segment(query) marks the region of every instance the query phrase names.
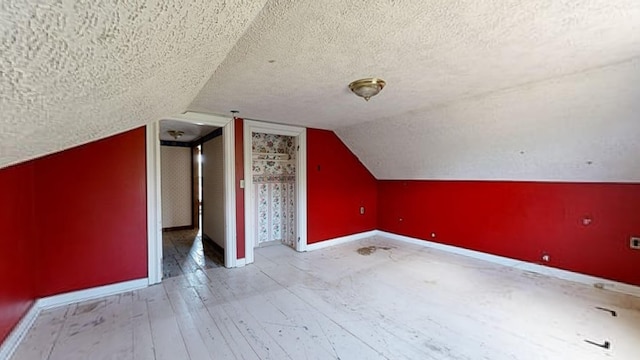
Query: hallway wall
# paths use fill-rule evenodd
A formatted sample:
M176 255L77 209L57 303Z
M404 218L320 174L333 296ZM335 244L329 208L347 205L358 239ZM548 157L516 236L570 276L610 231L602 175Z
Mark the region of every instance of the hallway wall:
M192 149L189 147L167 146L161 146L161 172L162 224L163 228L169 228L193 226L192 179Z
M203 200L202 218L203 226L203 235L205 235L222 248L225 248L225 215L224 192L224 169L223 136L218 136L202 144L202 148L203 162L202 166L203 176L202 184Z

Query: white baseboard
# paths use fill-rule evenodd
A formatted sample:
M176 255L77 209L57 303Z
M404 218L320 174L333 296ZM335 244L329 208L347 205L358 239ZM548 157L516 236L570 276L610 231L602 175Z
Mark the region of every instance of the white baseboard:
M2 344L0 344L0 359L9 359L15 351L22 340L33 324L35 320L41 311L78 302L90 300L102 297L139 289L149 286L147 277L142 279L133 280L92 288L37 299L26 314L22 318Z
M590 285L599 288L630 295L640 297L640 287L607 279L556 268L549 267L533 263L523 262L518 268L524 270L562 279L579 283Z
M374 236L381 236L391 239L465 256L544 275L584 284L612 291L640 297L640 287L611 280L550 267L472 250L377 230L373 230L309 244L306 251L312 251L362 239ZM36 300L29 310L22 318L5 340L0 346L0 359L9 359L16 349L42 310L49 309L74 303L148 287L148 278L139 279L51 296ZM246 259L237 259L236 267L246 266Z
M402 241L408 243L452 253L486 261L509 267L514 267L523 263L523 261L476 251L426 240L405 236L383 231L378 231L378 235L391 239Z
M56 295L39 299L38 302L40 309L48 309L78 302L90 300L102 297L139 289L144 288L148 286L148 279L146 278L134 280L107 285Z
M376 230L369 231L345 236L327 240L322 241L306 245L306 251L312 251L324 248L341 244L353 241L362 239L373 236L378 235L379 232Z
M38 301L36 300L7 337L0 345L0 359L9 359L13 354L35 321L41 310L41 309L38 305Z
M585 284L599 288L640 297L640 287L615 281L565 270L509 258L443 244L382 231L377 231L377 235L388 238L452 253L486 261L531 272L575 282Z
M246 264L246 258L241 258L243 259L237 259L235 265L235 267L244 267Z

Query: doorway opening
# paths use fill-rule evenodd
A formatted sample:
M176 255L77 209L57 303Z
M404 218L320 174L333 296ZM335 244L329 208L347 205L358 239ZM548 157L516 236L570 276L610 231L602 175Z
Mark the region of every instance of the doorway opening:
M244 145L245 189L245 260L247 264L254 262L254 248L276 244L282 244L298 251L306 251L306 129L298 127L245 120L243 137Z
M234 132L232 119L219 116L187 112L187 113L164 119L147 125L147 205L148 227L148 283L153 284L161 282L163 273L168 276L211 266L217 260L216 266L235 267L237 263L235 239L235 209ZM172 167L179 167L174 176L189 180L182 182L182 187L188 187L190 191L182 190L182 195L176 196L184 212L176 212L175 204L163 204L167 201L165 173L172 171ZM214 179L207 178L207 167L216 167L218 175L215 180L216 190L207 190L207 181ZM167 152L179 153L180 151L168 150L164 147L189 148L182 151L184 161L163 161L163 158L171 159ZM218 246L223 249L218 259L209 256L206 234L210 240L209 245ZM163 272L163 258L169 267L171 255L175 258L173 273ZM207 231L208 218L216 216L215 231ZM206 155L210 143L215 143L216 155L208 159ZM207 203L207 195L216 194L215 204ZM166 233L165 240L163 245L163 237Z
M161 188L162 218L162 248L163 252L162 277L166 278L207 269L224 266L224 189L222 129L215 126L197 124L173 120L161 120L160 125ZM207 195L207 201L203 202L203 195Z

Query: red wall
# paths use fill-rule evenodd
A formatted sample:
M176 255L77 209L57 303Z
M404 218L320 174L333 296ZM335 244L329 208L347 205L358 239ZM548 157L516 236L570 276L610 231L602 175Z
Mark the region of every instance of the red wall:
M36 160L35 172L36 224L38 230L40 267L38 286L38 296L45 296L146 277L147 271L145 128L141 128Z
M379 196L378 229L390 232L537 263L545 252L550 255L550 261L546 265L632 284L640 285L640 273L637 266L640 262L640 251L629 249L629 236L640 235L640 184L610 184L471 181L379 181ZM592 220L588 225L583 224L584 219ZM431 232L436 232L436 238L431 238Z
M358 159L332 131L313 129L307 129L307 169L308 239L309 244L338 237L376 229L377 221L377 181ZM365 215L360 215L360 206L365 206Z
M636 272L640 257L640 251L628 249L630 235L640 235L640 184L603 184L478 181L377 181L332 131L307 129L308 243L376 229L537 263L543 254L551 255L547 265L633 284L640 285L640 272ZM37 297L147 277L145 129L141 128L129 132L23 164L0 170L1 201L0 224L4 234L0 239L0 339L4 338ZM238 258L244 258L244 192L236 185ZM242 152L242 119L235 120L236 147L236 179L243 179ZM366 207L365 215L359 213L360 205Z
M35 285L36 269L32 266L35 262L35 237L33 231L33 163L27 163L0 170L0 176L0 216L0 228L2 232L0 239L0 343L4 340L11 330L33 303L36 297Z
M244 177L243 136L243 119L234 119L235 151L236 193L236 221L237 259L243 259L245 256L245 232L244 209L244 189L240 188L240 180L245 178Z
M376 229L377 219L377 183L374 177L332 131L313 129L307 129L307 235L309 244L338 237ZM245 257L244 238L244 190L237 185L236 209L237 223L237 250L239 259ZM238 119L235 124L236 144L236 180L244 178L242 162L243 149L242 120ZM361 215L359 211L361 205L365 207L365 214Z
M140 128L129 132L18 165L0 170L0 227L3 231L0 242L0 341L4 339L32 304L35 298L140 278L147 277L145 129Z

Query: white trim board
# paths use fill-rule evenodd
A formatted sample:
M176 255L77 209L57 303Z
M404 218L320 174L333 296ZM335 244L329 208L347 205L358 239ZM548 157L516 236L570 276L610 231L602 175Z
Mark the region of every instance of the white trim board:
M41 311L80 302L140 289L150 286L148 278L143 278L134 280L107 285L41 298L36 300L0 346L0 359L9 359L13 354L35 321Z
M89 300L144 288L148 286L148 279L145 278L107 285L81 290L66 293L42 298L37 301L39 308L43 310L49 309L70 304Z
M327 240L321 241L307 245L306 251L313 251L321 249L362 239L374 236L379 235L378 230L373 230L354 234L335 238Z
M170 117L166 117L147 125L146 149L147 167L147 228L149 285L160 283L162 279L162 247L161 180L160 144L159 133L159 121L166 120L180 121L202 125L210 125L222 128L223 144L224 187L225 219L225 268L237 267L237 250L235 204L235 151L234 118L221 116L191 112Z
M223 127L223 145L224 189L225 225L225 240L224 259L226 268L238 267L237 258L236 203L236 191L235 152L235 119L233 119Z
M245 264L254 263L255 233L254 224L255 216L253 187L252 164L252 133L256 132L263 133L290 136L295 138L298 146L296 161L296 232L297 238L296 251L301 252L306 251L307 247L307 165L307 155L306 128L244 119L243 121L244 181L245 246Z
M149 285L159 283L162 278L162 235L161 194L161 176L160 171L161 165L159 131L159 123L158 121L146 125L146 175L147 197L147 241L148 283Z
M640 297L640 287L611 280L561 269L550 267L528 262L481 252L444 244L419 239L378 230L376 235L417 245L473 258L490 262L509 267L570 281L629 295Z
M307 250L312 251L358 240L373 236L379 236L420 246L434 249L485 261L521 270L592 286L603 289L634 296L640 297L640 287L616 281L570 271L546 266L510 258L495 255L430 241L396 234L378 230L374 230L326 240L308 245Z
M38 305L38 301L36 300L27 312L9 334L5 340L0 345L0 359L8 359L11 357L22 341L35 321L41 310L41 309Z
M245 258L240 258L242 259L237 259L236 262L236 267L244 267L246 265L246 261Z

